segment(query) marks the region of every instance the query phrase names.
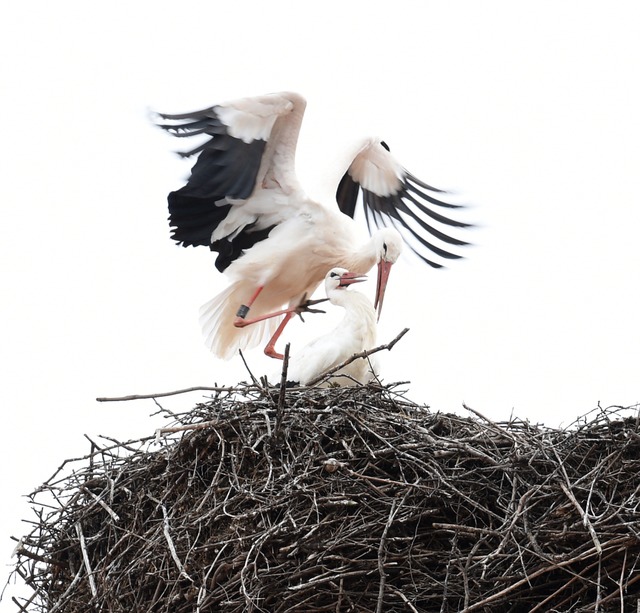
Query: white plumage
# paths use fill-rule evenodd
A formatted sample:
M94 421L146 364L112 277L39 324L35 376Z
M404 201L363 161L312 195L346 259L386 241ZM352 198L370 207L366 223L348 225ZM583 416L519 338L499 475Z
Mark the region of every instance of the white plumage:
M376 343L376 313L370 300L360 292L347 290L348 285L364 280L363 276L351 273L342 268L334 268L325 277L325 292L331 304L341 307L346 311L340 323L329 333L319 337L299 349L292 345L287 379L305 385L327 370L343 362L355 354L373 348ZM325 385L332 383L348 386L370 381L377 372L375 354L368 359L359 358L337 371Z
M264 351L273 357L283 357L275 351L276 340L301 303L311 296L330 268L338 266L357 273L365 273L378 263L378 280L375 305L380 313L390 269L401 253L403 242L397 229L381 227L364 245L356 245L353 219L360 191L367 223L372 219L377 227L390 223L415 239L413 248L427 264L440 268L437 258L424 256L425 249L444 259L461 257L436 244L463 245L467 243L442 232L437 226L467 226L437 213L433 207L458 208L433 196L440 192L415 178L398 164L382 141L370 140L359 151L340 182L336 196L338 208L328 208L307 197L295 175L295 150L306 103L297 93L280 93L240 100L181 115L162 115L160 126L178 137L205 136L207 140L182 156L199 155L186 185L168 195L172 238L184 246L207 246L218 254L215 267L229 275L230 285L201 309L201 322L208 346L218 357L229 358L242 348L250 348L271 337Z

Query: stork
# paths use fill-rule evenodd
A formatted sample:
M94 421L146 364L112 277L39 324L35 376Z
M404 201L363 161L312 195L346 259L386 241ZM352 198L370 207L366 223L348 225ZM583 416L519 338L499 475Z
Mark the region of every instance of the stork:
M345 309L344 317L334 330L327 334L313 340L298 351L294 345L291 353L287 379L305 385L322 373L346 360L355 354L374 347L376 340L376 312L370 300L360 292L346 290L350 285L366 280L365 276L350 272L342 268L332 268L325 277L325 291L330 302ZM347 386L370 381L375 374L376 367L374 357L367 359L359 358L337 371L331 380Z
M219 357L227 359L243 348L251 348L268 338L265 354L282 359L274 345L293 315L311 309L308 300L330 269L337 266L361 274L378 265L375 305L380 315L390 270L398 258L404 242L398 229L418 246L410 245L423 261L434 267L443 266L429 252L447 260L462 257L448 249L468 244L435 226L465 227L469 225L445 216L435 208L459 208L438 198L442 191L425 184L403 168L391 155L384 141L369 139L358 152L338 185L336 197L339 208L329 208L308 198L295 175L295 152L306 101L296 93L280 93L243 99L184 114L159 114L158 125L177 137L205 136L205 141L181 156L197 156L186 185L168 195L172 239L183 246L206 246L217 253L216 268L229 276L230 285L201 308L201 323L208 347ZM354 237L356 205L360 191L367 225L371 233L370 217L378 229L365 244L358 246Z

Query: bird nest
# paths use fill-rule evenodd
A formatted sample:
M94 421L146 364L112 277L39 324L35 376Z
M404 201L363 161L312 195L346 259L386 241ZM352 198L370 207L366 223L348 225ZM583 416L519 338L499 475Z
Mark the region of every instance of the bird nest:
M172 423L149 439L123 443L104 438L85 458L67 463L31 496L36 518L32 531L18 543L15 571L33 591L27 601L14 600L20 610L56 612L315 612L430 612L636 611L640 597L640 433L638 407L599 409L562 431L515 420L498 424L470 409L470 417L435 413L406 399L398 385L285 390L255 383L219 391L211 399L180 415L160 409Z

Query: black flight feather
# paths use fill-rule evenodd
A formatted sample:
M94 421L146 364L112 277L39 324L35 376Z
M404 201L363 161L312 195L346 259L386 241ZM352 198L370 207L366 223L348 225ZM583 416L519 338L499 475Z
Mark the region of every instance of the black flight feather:
M221 122L216 113L216 107L183 114L159 114L162 120L179 123L158 123L159 127L180 138L203 135L212 137L198 146L181 154L184 158L198 154L186 184L181 188L169 194L168 199L172 237L175 241L184 246L208 246L215 251L222 250L219 265L225 268L246 249L266 237L268 233L244 230L231 241L218 241L212 246L211 237L216 228L224 221L231 208L230 200L243 200L248 198L254 190L266 142L256 139L248 144L230 135L225 124Z
M400 233L415 240L425 249L445 259L458 259L463 257L431 242L428 237L433 237L445 244L456 246L465 246L469 243L448 234L427 221L426 217L444 226L466 228L472 225L444 215L437 211L432 206L453 209L463 208L462 205L450 203L440 197L445 191L434 187L422 181L403 168L401 178L401 186L393 193L382 195L364 188L352 176L349 169L341 179L336 192L336 198L340 211L354 219L359 193L362 192L362 206L369 233L371 233L371 220L377 228L392 224ZM427 257L408 241L411 249L424 261L435 268L443 266ZM381 146L389 152L389 147L382 141ZM409 223L410 218L414 223Z

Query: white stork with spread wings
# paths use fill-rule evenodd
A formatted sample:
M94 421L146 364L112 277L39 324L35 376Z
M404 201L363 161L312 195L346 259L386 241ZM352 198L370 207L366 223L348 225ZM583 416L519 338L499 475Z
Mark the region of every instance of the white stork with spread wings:
M215 355L226 359L269 338L265 354L281 359L274 345L292 315L308 309L306 302L333 266L364 274L378 264L378 279L375 304L380 314L390 269L400 255L403 243L399 231L413 236L419 247L411 247L428 265L441 266L427 251L446 259L462 257L448 248L467 244L432 225L463 227L470 225L443 216L436 208L458 208L435 197L443 192L423 183L399 165L384 142L370 139L357 154L337 188L338 210L310 200L301 187L295 173L295 152L306 101L296 93L280 93L242 99L186 114L160 114L160 127L179 137L208 136L201 145L180 155L198 155L187 183L168 197L172 238L184 246L206 246L218 253L215 266L230 277L231 285L201 308L201 321L209 348ZM378 228L367 243L356 245L353 219L360 190L367 224L371 217ZM432 236L444 246L434 244Z

